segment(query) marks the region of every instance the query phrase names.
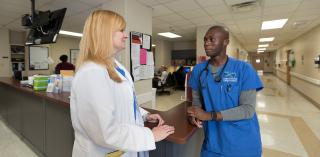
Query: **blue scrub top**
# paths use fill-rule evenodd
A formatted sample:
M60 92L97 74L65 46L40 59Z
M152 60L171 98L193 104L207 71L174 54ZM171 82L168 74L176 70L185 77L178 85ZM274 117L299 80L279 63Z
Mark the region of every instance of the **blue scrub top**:
M239 106L240 95L241 91L256 89L258 91L262 89L263 87L262 83L256 72L251 65L245 62L229 57L228 61L221 77L221 82L215 82L214 76L211 73L210 69L204 70L208 61L198 64L194 67L189 80L189 86L194 90L201 92L204 101L203 108L209 112L218 112ZM243 120L231 121L207 121L203 123L205 135L204 141L202 146L201 157L260 157L262 152L259 126L256 114L252 118ZM218 71L216 76L220 75L223 66L221 66Z

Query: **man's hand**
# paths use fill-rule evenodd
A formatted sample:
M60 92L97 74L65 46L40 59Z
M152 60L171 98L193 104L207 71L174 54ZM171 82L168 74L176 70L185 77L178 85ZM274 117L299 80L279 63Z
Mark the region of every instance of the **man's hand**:
M212 117L210 112L208 112L204 111L201 107L197 106L191 106L187 108L187 109L188 116L190 116L202 121L205 121L212 120Z
M158 122L158 125L156 126L160 126L164 124L164 120L162 118L159 114L149 114L148 116L147 114L146 121L147 121L151 123L155 123Z
M189 117L189 119L190 123L198 127L198 128L202 128L203 126L202 125L202 121L199 121L201 120L194 118L196 117Z

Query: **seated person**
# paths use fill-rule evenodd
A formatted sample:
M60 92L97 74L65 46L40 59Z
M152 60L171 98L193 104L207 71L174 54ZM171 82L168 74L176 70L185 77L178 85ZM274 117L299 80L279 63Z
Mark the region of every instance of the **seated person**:
M167 67L163 65L162 65L159 70L160 74L160 76L155 76L153 80L153 87L156 88L161 86L165 84L166 82L166 80L168 76Z
M57 66L55 68L55 74L60 74L60 70L75 70L75 66L72 64L68 62L67 63L68 57L67 55L61 55L59 59L61 60L61 63L57 64Z
M164 85L166 82L166 80L168 76L167 67L166 66L162 66L161 69L161 73L160 77L157 78L159 78L158 82L158 86Z

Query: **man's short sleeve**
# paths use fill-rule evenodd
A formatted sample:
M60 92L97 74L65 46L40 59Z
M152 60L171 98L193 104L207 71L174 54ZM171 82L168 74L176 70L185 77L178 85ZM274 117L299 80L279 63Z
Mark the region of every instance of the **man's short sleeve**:
M194 90L198 90L200 89L199 76L200 73L199 66L195 66L192 71L190 76L188 80L188 86L189 86Z
M243 76L241 84L242 84L242 91L256 89L256 91L263 89L263 85L257 73L250 64L244 63L243 73L242 74Z

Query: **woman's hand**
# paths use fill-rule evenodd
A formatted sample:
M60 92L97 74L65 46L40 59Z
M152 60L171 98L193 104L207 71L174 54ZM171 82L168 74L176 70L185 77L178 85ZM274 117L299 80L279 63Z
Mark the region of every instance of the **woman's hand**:
M160 141L164 139L171 134L173 134L175 129L173 126L166 125L163 125L155 127L152 129L152 132L156 142Z
M159 122L158 123L157 127L158 126L160 126L164 124L164 121L159 114L149 114L148 116L147 114L146 121L153 123Z

